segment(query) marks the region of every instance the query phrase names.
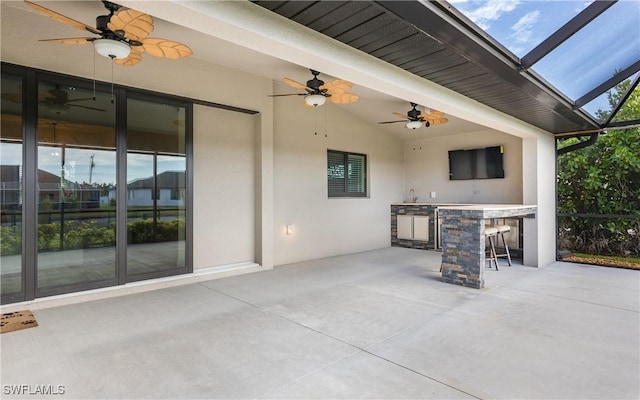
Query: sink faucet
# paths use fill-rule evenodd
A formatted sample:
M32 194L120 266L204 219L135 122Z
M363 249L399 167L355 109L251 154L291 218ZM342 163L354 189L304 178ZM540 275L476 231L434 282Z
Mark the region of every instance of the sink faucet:
M414 189L410 189L409 192L409 202L415 202L417 199L417 197L415 197L415 193Z

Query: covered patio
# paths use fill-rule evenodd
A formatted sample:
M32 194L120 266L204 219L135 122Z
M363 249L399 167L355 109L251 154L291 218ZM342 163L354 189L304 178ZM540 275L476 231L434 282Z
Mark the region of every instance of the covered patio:
M439 271L441 252L393 247L284 265L264 272L183 285L57 307L50 302L32 303L38 327L1 335L3 393L47 386L65 392L57 398L444 398L638 399L640 364L639 276L636 270L612 269L559 262L542 269L517 265L485 270L487 286L481 290L442 284Z
M76 31L73 20L89 23L106 10L100 1L57 2L48 15L66 15L67 24L45 19L37 5L20 1L3 2L3 73L7 75L2 106L14 113L4 117L14 133L2 142L8 156L2 161L15 172L24 169L24 199L10 207L25 219L15 223L15 214L6 218L25 232L13 232L12 272L21 287L2 294L4 304L129 283L146 278L132 273L135 259L127 254L127 205L134 202L122 189L114 200L118 221L117 238L107 242L111 248L108 279L68 279L58 285L45 286L36 278L51 270L49 261L68 267L47 249L40 249L39 214L49 205L39 197L39 168L45 165L60 178L67 163L91 174L95 166L110 168L100 185L125 187L129 177L123 171L139 159L120 155L132 131L159 121L147 112L133 112L142 106L134 96L153 96L149 109L178 101L193 107L161 122L163 130L185 133L183 175L192 179L174 190L173 197L186 199L185 253L164 270L169 274L186 274L247 263L264 268L383 248L389 245L389 204L404 201L408 192L419 198L448 203L536 205L536 217L524 221L522 229L523 264L542 268L557 260L556 173L556 140L561 137L597 136L608 129L635 126L637 120L613 121L623 101L605 119L597 119L586 105L624 79L630 79L629 93L638 87L637 41L615 41L621 63L604 69L578 95L564 95L538 74L540 63L571 43L573 33L589 27L623 29L626 25L610 21L621 14L631 19L639 11L627 2L593 2L580 10L572 10L546 39L522 55L504 46L447 3L414 1L408 2L146 2L123 0L119 5L146 13L156 21L154 34L191 46L194 56L172 62L151 58L133 68L117 66L88 46L66 46L43 39L67 36L65 29ZM321 71L323 79L349 80L360 97L359 103L305 110L287 80L307 81L310 70ZM359 198L337 198L327 194L327 153L339 151L367 156L366 187ZM448 152L488 146L504 149L504 178L452 182ZM96 126L80 123L87 111L63 114L37 96L48 98L53 92L66 99L73 90L72 101L94 100L96 115L87 118L93 125L106 119L113 144L96 165L93 153L104 150L89 139ZM384 121L406 108L409 103L446 115L449 122L416 132ZM127 126L109 123L126 120L124 108L116 110L114 104L132 104L128 115L145 116ZM61 138L65 126L80 129L86 137L76 140ZM87 154L76 153L77 160L59 149L79 145ZM17 177L8 191L16 196ZM50 229L64 232L64 223ZM621 69L614 77L606 78L614 69ZM167 152L160 144L153 151Z

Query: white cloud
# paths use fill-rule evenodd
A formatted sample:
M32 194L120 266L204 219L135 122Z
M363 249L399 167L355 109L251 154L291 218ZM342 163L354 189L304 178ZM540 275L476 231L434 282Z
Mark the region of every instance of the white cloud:
M576 13L578 13L585 9L586 8L592 3L593 3L593 0L588 0L590 1L585 1L580 4L581 3L577 3L581 6L575 9Z
M526 14L517 21L510 29L514 32L509 36L519 43L526 43L530 41L532 37L534 31L533 30L538 23L540 14L540 11L535 10Z
M466 14L472 21L486 31L490 28L490 23L500 18L502 14L512 11L520 4L520 0L489 0L477 9L468 11Z

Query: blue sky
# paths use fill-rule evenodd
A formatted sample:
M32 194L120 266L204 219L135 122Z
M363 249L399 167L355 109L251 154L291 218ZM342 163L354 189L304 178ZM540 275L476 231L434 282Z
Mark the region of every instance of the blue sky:
M452 0L451 3L484 30L513 52L516 56L521 57L589 5L593 1L562 1L510 0Z
M69 181L81 183L90 182L100 184L115 184L116 169L115 164L116 151L106 150L68 148L65 151L65 176ZM147 178L153 175L153 156L149 154L129 153L127 157L127 181L130 182L137 179ZM62 151L61 147L50 147L40 145L38 149L38 168L58 176L62 175L61 169ZM22 144L2 143L0 147L0 160L3 165L20 165L22 158ZM182 171L186 170L185 158L180 156L158 155L157 174L167 171ZM94 165L93 170L90 166L92 154Z
M576 100L601 83L613 76L617 70L624 69L640 58L640 0L621 0L564 43L533 66L533 70L571 99ZM592 1L575 0L571 1L529 0L451 0L450 3L518 57L523 57L546 38L588 6ZM609 105L604 95L584 108L593 114L598 109L609 109Z

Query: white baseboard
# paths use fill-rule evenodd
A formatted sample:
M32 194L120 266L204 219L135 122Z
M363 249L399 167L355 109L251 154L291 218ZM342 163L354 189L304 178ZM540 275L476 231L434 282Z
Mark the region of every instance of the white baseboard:
M40 298L32 300L0 306L0 313L14 312L25 309L36 310L120 296L150 291L165 288L240 275L272 269L264 268L257 263L249 262L240 263L197 269L192 273L134 282L121 285Z

